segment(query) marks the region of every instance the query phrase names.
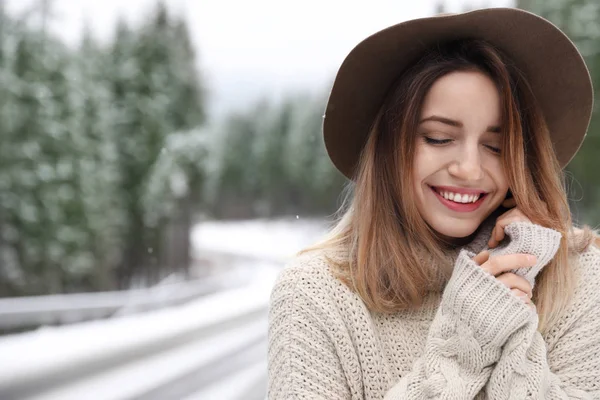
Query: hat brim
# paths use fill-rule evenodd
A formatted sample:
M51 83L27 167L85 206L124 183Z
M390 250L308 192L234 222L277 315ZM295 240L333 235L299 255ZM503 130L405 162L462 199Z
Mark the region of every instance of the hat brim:
M437 16L406 21L377 32L359 43L348 55L342 64L336 76L326 109L323 127L324 139L328 154L334 164L346 177L353 179L358 161L374 119L390 87L405 69L417 60L427 49L436 44L463 38L477 38L485 40L505 53L525 75L542 110L549 128L556 155L561 166L566 166L580 147L589 125L593 104L592 82L584 60L575 46L564 33L550 22L534 14L514 8L491 8L459 14Z

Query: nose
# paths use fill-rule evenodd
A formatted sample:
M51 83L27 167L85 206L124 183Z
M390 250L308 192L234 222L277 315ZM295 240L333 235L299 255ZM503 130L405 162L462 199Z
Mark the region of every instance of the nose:
M477 148L470 148L458 154L455 160L449 166L448 170L451 175L462 181L471 182L481 180L484 175L483 169L481 163L481 159L479 151Z

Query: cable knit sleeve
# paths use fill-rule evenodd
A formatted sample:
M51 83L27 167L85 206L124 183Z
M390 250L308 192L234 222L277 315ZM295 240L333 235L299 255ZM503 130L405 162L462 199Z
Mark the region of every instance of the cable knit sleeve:
M385 400L423 399L474 399L485 391L491 399L527 398L527 393L532 393L531 398L546 398L541 393L551 394L558 399L582 390L591 391L589 384L575 384L567 390L564 385L579 380L584 383L584 374L598 373L598 352L594 348L594 335L599 331L600 307L595 308L586 303L587 314L580 319L580 325L574 325L550 353L557 357L552 373L547 360L545 342L536 331L537 315L503 284L472 261L475 253L466 247L459 253L450 279L442 295L439 306L429 328L422 353L397 382L381 383ZM360 374L370 374L372 366L366 363L361 373L361 360L372 359L346 331L348 322L335 313L338 308L352 314L362 312L358 306L344 303L341 297L328 289L330 282L325 283L323 275L303 265L297 265L282 272L272 292L269 315L268 386L268 399L294 399L298 398L347 400L365 398ZM515 271L530 279L554 256L560 239L558 232L531 224L511 224L506 229L510 239L491 252L497 254L521 252L538 255L538 265L526 270ZM592 337L585 347L578 347L579 336ZM576 369L589 364L589 370L582 372ZM560 343L570 343L566 352ZM358 354L354 353L353 346L358 346ZM596 348L600 342L596 337Z
M493 371L485 389L488 399L600 399L600 252L593 248L580 255L577 267L579 271L579 283L573 301L561 320L550 331L545 340L537 330L537 317L511 336L504 347L501 357Z
M492 372L493 367L500 357L504 343L517 331L527 324L532 317L533 312L504 285L472 261L475 254L463 249L458 256L452 276L446 287L436 316L431 325L424 354L415 364L412 371L404 377L387 392L385 400L418 399L425 398L474 399L487 382Z
M535 278L542 268L548 264L554 257L560 245L561 239L561 235L558 231L528 222L514 222L504 228L507 237L499 247L489 250L492 256L511 254L529 254L537 256L537 263L532 267L526 268L522 268L512 271L518 275L522 276L527 279L533 287L535 283Z
M410 371L384 391L385 399L391 400L428 398L473 399L479 394L488 381L494 365L500 358L503 345L511 335L527 324L533 312L504 285L472 261L473 253L463 249L457 258L452 276L446 287L436 314L430 326L422 356L415 361ZM347 361L352 356L352 340L345 336L344 321L337 320L327 295L323 295L318 275L307 273L308 268L296 267L284 269L272 290L269 313L268 399L364 399L364 390L355 370L360 364L359 360Z

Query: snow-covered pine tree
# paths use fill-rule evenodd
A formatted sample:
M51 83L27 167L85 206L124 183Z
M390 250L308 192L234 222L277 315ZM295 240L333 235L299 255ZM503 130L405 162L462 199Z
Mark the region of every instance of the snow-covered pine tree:
M77 67L70 79L77 86L73 93L76 116L76 131L80 132L79 152L85 155L78 160L78 184L81 195L83 214L82 218L85 222L89 239L89 251L94 257L94 269L89 280L89 290L109 290L117 288L115 270L120 258L125 224L123 199L119 194L118 162L115 135L112 124L111 93L103 78L107 67L107 59L103 50L95 41L90 31L86 30L77 53L76 62Z
M531 11L548 19L561 28L574 42L583 55L589 68L592 79L594 83L595 99L600 97L600 31L597 24L600 19L600 3L595 0L518 0L517 7ZM600 159L597 155L600 150L600 114L598 106L596 105L584 144L576 156L567 167L567 183L570 188L569 195L575 219L583 223L595 225L600 218L600 210L597 205L600 201L600 182L597 172L600 168Z
M157 194L170 197L167 202L174 201L185 207L191 207L202 184L202 163L184 158L175 161L180 169L185 170L186 192L180 193L175 190L160 193L152 189L152 185L160 184L152 175L153 171L163 171L159 165L162 152L168 151L168 138L194 129L204 121L203 92L184 20L171 17L163 3L159 3L146 23L133 33L123 22L119 24L111 54L114 68L109 78L113 83L116 142L119 151L120 189L125 202L127 224L125 249L119 279L123 286L128 286L136 279L151 283L160 279L166 266L161 264L166 259L160 255L165 251L165 228L170 222L170 217L155 199L148 197ZM191 218L191 209L185 213Z

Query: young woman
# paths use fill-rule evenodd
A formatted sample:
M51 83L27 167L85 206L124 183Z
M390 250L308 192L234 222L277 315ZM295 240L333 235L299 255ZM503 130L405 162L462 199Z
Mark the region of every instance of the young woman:
M490 9L414 20L395 25L364 40L348 55L337 75L326 111L323 137L333 164L353 182L353 195L339 222L325 241L306 251L282 272L272 292L270 311L268 398L273 399L476 399L600 399L600 252L593 242L593 232L572 227L561 169L570 161L584 138L592 110L592 85L584 61L570 40L547 20L517 9Z

